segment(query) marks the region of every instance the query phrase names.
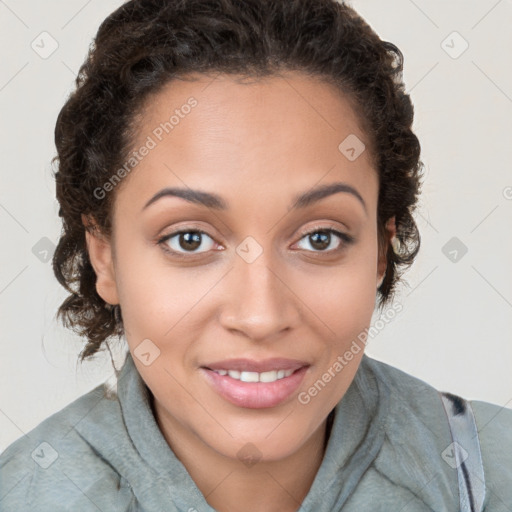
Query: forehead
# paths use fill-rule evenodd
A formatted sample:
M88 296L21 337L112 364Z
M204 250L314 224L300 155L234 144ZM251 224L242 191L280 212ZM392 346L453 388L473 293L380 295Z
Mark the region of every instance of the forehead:
M325 183L344 180L361 188L376 188L376 176L371 158L370 143L360 125L360 120L348 99L335 87L320 80L295 72L288 72L283 74L259 79L228 75L190 75L183 80L173 80L157 93L147 99L135 124L134 151L146 146L152 146L125 182L132 182L131 188L142 201L158 188L171 185L222 191L227 197L231 191L240 193L249 186L256 195L260 183L268 195L268 183L274 184L275 193L292 195L311 187L323 179ZM349 159L344 151L355 144L360 155L355 159ZM375 195L375 189L365 193Z
M346 131L366 139L360 118L356 113L350 97L342 93L339 89L317 77L312 77L296 71L287 71L280 74L258 78L238 75L192 73L170 81L157 92L146 99L137 121L137 142L142 143L144 137L157 129L162 122L169 121L175 113L180 117L172 121L174 140L181 131L184 138L191 135L187 128L191 129L200 136L206 134L211 135L212 128L220 139L223 134L230 135L232 141L233 127L244 128L244 132L237 132L237 140L241 142L248 135L260 134L260 140L265 141L265 135L272 138L277 136L284 142L287 136L311 138L312 132L317 131L322 134L329 129L341 136ZM181 123L190 114L201 119L200 126L192 121ZM197 103L192 112L186 107L192 97ZM242 122L244 119L253 122L252 126ZM180 130L174 130L180 124Z

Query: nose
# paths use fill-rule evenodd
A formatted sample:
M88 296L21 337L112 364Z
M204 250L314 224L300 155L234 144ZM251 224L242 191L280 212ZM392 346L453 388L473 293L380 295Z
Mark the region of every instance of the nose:
M220 319L222 326L227 330L241 333L251 340L258 341L271 340L288 330L295 328L300 320L300 301L293 292L293 286L291 282L287 282L287 273L275 265L267 255L270 251L265 251L254 261L249 263L236 254L234 268L227 274L225 285L227 299L223 303Z

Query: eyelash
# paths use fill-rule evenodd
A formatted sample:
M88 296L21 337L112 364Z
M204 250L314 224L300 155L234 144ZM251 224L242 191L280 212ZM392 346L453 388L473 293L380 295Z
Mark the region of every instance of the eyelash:
M165 252L179 258L190 258L204 253L182 253L169 248L166 242L171 239L181 234L188 233L195 233L207 236L213 240L213 238L206 232L198 228L184 228L164 236L157 240L157 244L160 245ZM356 240L352 236L332 228L320 227L316 227L302 234L299 241L309 236L320 232L324 233L333 234L339 237L342 243L340 248L326 251L306 251L318 254L328 254L342 251L349 245L353 244Z

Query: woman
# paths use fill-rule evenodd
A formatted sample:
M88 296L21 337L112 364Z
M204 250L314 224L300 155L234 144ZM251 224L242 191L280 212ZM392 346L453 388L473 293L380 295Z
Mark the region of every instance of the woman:
M420 143L412 131L413 107L401 81L402 56L397 47L380 39L352 8L332 0L171 0L131 0L103 21L75 87L58 118L54 135L58 153L57 192L64 229L53 260L55 275L70 294L58 311L65 323L87 339L80 359L90 358L117 335L130 348L113 395L100 386L49 418L1 454L3 510L199 511L489 511L512 509L512 411L440 392L426 383L363 354L374 306L388 315L401 309L392 297L403 270L414 261L421 240L412 215L421 189Z

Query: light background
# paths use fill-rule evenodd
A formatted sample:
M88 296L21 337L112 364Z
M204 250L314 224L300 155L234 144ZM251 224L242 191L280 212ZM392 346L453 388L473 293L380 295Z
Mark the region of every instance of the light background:
M426 381L442 390L512 408L512 143L512 0L354 0L350 2L383 39L395 43L405 56L404 77L415 107L414 129L421 142L425 173L422 199L416 217L422 238L422 248L416 262L405 276L410 286L402 286L396 299L404 309L368 343L367 353ZM74 78L101 21L121 4L121 0L29 0L0 0L0 40L2 51L0 91L2 159L0 197L0 222L3 247L0 256L0 451L49 416L112 375L108 356L76 366L81 340L57 323L53 316L66 294L54 278L50 262L44 262L45 244L56 244L61 230L50 163L55 151L53 132L57 115L73 86ZM48 50L51 40L40 33L46 30L59 45L55 52L44 60L30 45ZM456 246L443 249L454 236L460 241L456 262L445 255ZM461 256L461 242L468 250ZM466 40L468 49L459 55Z

